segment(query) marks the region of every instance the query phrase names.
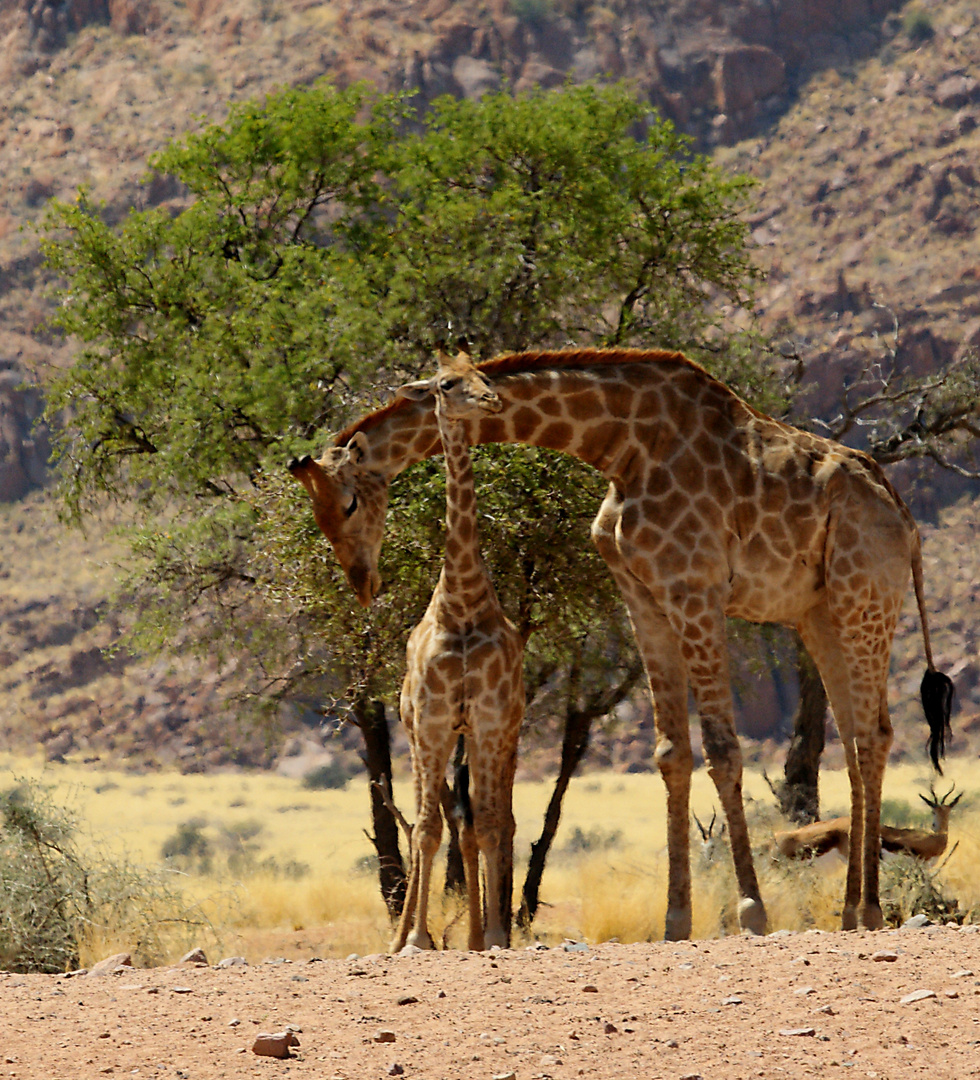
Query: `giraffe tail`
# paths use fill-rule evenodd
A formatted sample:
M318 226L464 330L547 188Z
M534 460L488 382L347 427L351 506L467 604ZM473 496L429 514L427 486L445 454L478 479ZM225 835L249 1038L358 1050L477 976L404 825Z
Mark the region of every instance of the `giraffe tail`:
M941 775L940 758L945 755L946 739L951 736L950 720L954 689L951 679L935 667L925 609L920 538L917 529L914 534L912 558L912 569L913 583L923 636L927 667L920 686L920 696L930 732L928 747L929 754L935 769Z

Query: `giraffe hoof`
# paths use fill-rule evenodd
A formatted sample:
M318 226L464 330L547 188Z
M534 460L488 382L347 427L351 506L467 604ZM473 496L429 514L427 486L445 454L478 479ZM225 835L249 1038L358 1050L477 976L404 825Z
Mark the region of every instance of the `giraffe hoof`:
M739 902L737 912L740 929L756 935L763 935L767 933L768 925L765 908L761 900L746 897Z
M690 910L673 912L668 909L665 927L665 941L674 941L688 940L691 935L691 915Z
M883 929L884 925L883 915L880 906L876 905L867 905L863 907L861 915L861 925L868 930L878 930Z

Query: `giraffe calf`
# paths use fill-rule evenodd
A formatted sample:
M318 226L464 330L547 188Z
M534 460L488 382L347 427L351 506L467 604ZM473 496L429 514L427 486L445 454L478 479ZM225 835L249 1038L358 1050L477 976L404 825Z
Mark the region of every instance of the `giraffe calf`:
M519 732L524 713L523 640L501 607L479 549L474 484L465 419L499 412L500 400L463 351L454 359L442 354L436 377L400 388L398 395L418 401L432 397L447 467L447 524L444 565L426 613L408 638L406 674L401 695L401 714L411 745L418 817L412 836L412 861L404 910L390 950L395 953L408 944L423 948L435 948L426 923L432 864L442 838L440 795L450 755L460 734L465 740L469 795L459 826L469 911L469 948L477 950L493 945L508 946L510 934L514 824L512 798ZM479 863L482 855L485 883L485 922L480 898Z

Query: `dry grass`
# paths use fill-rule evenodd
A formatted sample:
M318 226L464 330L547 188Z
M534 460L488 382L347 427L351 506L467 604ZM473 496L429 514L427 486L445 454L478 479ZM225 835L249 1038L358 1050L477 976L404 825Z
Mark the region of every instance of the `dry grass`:
M162 845L184 823L195 820L216 847L211 873L186 872L180 877L187 900L200 906L217 929L216 947L260 960L271 954L336 956L383 951L391 931L368 862L373 852L364 830L367 823L366 792L355 782L343 791L306 791L295 781L272 774L140 775L0 758L0 786L10 786L14 777L38 778L67 802L92 839L137 862L159 866ZM663 786L656 775L593 774L574 782L546 875L534 937L552 944L565 938L634 941L660 938L665 914L666 866ZM745 787L759 871L772 929L832 929L838 924L843 885L843 864L794 865L772 857L771 832L782 826L760 774L747 772ZM972 759L952 760L946 778L968 793L951 823L950 856L936 877L946 895L958 898L961 911L980 919L980 885L973 870L980 855L980 770ZM695 843L694 937L705 938L735 932L733 875L727 860L704 866ZM539 827L551 786L539 782L516 785L517 861L522 865ZM899 765L888 770L885 798L914 807L930 780L925 768ZM457 903L449 900L433 906L433 933L459 946L463 932ZM821 779L825 815L847 810L847 777L830 771ZM703 769L693 779L692 809L705 821L716 805L712 784ZM235 838L248 840L249 859L229 867ZM118 936L113 942L92 942L89 957L126 945ZM395 787L400 805L409 806L408 784ZM282 872L290 862L309 868L298 877Z

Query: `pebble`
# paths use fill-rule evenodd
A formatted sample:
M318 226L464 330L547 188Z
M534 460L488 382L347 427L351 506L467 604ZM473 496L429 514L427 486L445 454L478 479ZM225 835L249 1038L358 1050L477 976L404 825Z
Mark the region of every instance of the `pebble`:
M898 953L886 950L880 950L871 955L871 960L878 962L894 962L898 960Z
M396 1035L394 1031L383 1029L377 1032L374 1038L375 1043L392 1043L396 1041Z
M387 1067L387 1076L400 1076L404 1075L405 1069L400 1063L393 1062Z
M906 995L900 999L900 1004L906 1004L915 1003L924 1000L937 998L937 994L934 991L926 989L921 989Z
M506 1073L497 1074L492 1077L492 1080L516 1080L516 1074L513 1072L508 1072Z
M901 927L903 929L914 929L926 927L932 925L932 922L926 914L917 914L904 921Z
M963 969L956 972L950 977L955 978L974 977L974 971L970 969Z
M220 968L228 968L240 966L248 966L248 962L244 957L238 956L230 956L232 957L227 957L218 962L217 967Z
M816 992L814 988L809 986L805 986L797 989L793 992L797 996L807 996L815 993Z
M419 999L415 996L411 994L404 994L397 998L396 1003L401 1006L417 1003Z
M582 987L582 993L598 993L598 987L592 984L588 984Z
M737 996L731 996L723 999L722 1002L723 1005L739 1005L743 1003L742 999Z
M804 1028L781 1029L778 1033L782 1036L799 1037L810 1037L815 1036L816 1032L814 1028L808 1027Z
M202 964L206 966L208 962L204 950L200 948L195 948L186 953L180 960L179 963Z
M618 1029L615 1024L607 1021L604 1025L604 1034L611 1034L618 1033Z

